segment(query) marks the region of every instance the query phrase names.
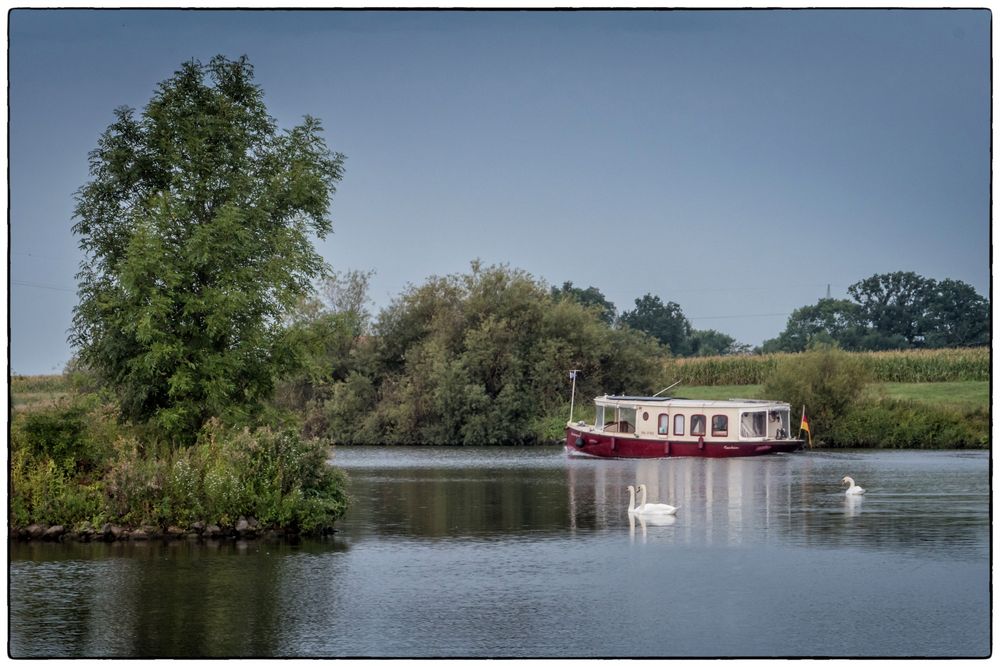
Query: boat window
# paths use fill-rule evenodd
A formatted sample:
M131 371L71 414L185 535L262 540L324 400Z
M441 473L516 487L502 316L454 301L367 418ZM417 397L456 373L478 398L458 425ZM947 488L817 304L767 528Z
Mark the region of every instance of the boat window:
M630 408L608 405L604 411L603 417L598 411L598 420L601 430L610 433L634 433L636 429L636 422L637 412L635 408Z
M658 418L658 434L663 435L668 435L669 419L669 414L660 414Z
M789 437L789 410L773 410L769 412L769 436L779 439L784 439Z
M727 436L728 432L728 417L725 415L713 415L712 420L712 436Z
M620 414L619 431L629 433L635 432L636 426L636 410L633 408L626 408L622 407L620 410Z
M605 421L605 405L599 405L596 407L595 426L599 428L604 426Z
M674 435L684 435L685 431L685 416L681 414L677 414L674 418Z
M760 411L746 412L741 415L740 428L740 433L741 437L750 438L759 438L766 437L767 433L766 428L766 411Z
M691 415L691 435L696 435L703 436L706 432L706 419L705 415Z

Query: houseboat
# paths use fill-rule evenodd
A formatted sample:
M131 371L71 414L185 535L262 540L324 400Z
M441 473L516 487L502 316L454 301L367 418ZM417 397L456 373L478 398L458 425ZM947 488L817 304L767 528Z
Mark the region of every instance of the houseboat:
M570 455L603 458L659 458L684 456L707 457L736 457L795 451L803 448L804 440L791 437L789 403L762 400L738 399L723 401L697 400L650 396L604 396L595 398L596 416L593 426L582 421L566 423L566 450Z

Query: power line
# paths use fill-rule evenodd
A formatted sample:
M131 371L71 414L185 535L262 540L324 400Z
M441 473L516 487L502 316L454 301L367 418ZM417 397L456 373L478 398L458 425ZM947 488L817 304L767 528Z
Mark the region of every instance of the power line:
M75 289L29 282L16 280L12 280L11 283L15 285L31 287L56 291L75 293Z
M662 291L668 295L677 292L720 292L743 291L773 291L787 289L787 286L777 286L773 285L763 286L742 286L702 287L671 287ZM802 284L798 287L823 287L828 285L827 284Z
M757 317L786 317L790 315L790 313L767 313L765 314L756 314L734 315L703 316L697 317L688 317L689 320L720 319L735 319Z

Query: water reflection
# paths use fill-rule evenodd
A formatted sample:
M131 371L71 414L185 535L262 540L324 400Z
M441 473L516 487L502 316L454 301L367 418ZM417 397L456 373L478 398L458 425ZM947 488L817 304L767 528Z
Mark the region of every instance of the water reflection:
M664 502L679 507L670 539L679 544L716 545L785 544L793 546L854 546L867 549L903 548L908 549L948 548L958 557L978 557L983 526L987 525L988 480L986 458L971 459L924 452L880 461L878 455L815 452L752 458L722 459L605 460L567 459L561 451L551 450L545 455L531 449L530 465L511 451L487 451L478 464L468 450L424 450L422 459L407 451L397 466L383 451L347 468L358 481L352 487L355 504L343 527L349 535L417 536L421 539L467 538L500 539L524 533L557 535L620 531L627 527L628 486L646 484L649 502ZM850 471L870 489L867 497L845 496L840 480Z
M10 652L13 657L50 656L96 656L175 657L196 655L220 658L270 654L284 622L277 610L285 592L282 584L283 556L301 548L286 544L238 541L174 542L150 541L146 542L73 544L29 543L11 544L11 599L16 602L16 613L11 616Z
M9 545L10 654L16 657L459 656L731 656L982 655L989 651L989 454L816 452L749 459L672 459L656 461L595 461L566 458L561 450L497 448L481 450L372 448L337 452L350 477L354 504L332 538L298 544L247 542L88 544L17 543ZM676 516L629 515L627 485L646 484L649 501L679 506ZM849 473L869 490L865 497L846 497L839 479ZM847 594L861 601L863 613L844 616L837 600Z
M571 530L610 531L626 524L627 485L646 484L650 502L665 502L679 507L673 539L678 543L743 545L777 542L798 546L837 545L876 549L893 548L929 549L945 547L960 557L980 555L982 531L987 522L988 482L987 469L980 467L981 474L969 476L970 470L942 470L924 461L910 469L886 471L857 462L856 454L806 454L734 459L685 458L637 461L571 461L565 472ZM857 466L877 484L866 496L846 496L840 483L845 467ZM968 467L953 457L959 469Z
M844 500L844 514L848 517L855 517L860 513L863 501L863 497L858 495L845 495Z
M629 522L629 533L631 541L635 542L636 524L638 524L642 542L645 542L647 537L647 525L656 527L661 526L673 526L677 521L676 517L671 515L659 515L653 514L649 515L637 514L628 514Z

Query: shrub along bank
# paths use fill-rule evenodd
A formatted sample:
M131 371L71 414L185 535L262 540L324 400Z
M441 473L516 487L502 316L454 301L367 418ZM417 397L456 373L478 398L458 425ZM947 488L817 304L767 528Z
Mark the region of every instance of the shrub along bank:
M10 434L10 491L9 524L12 537L44 537L43 527L51 538L67 533L84 539L196 534L207 536L278 534L319 534L329 530L346 509L345 474L326 464L330 448L316 440L303 439L295 428L229 428L214 420L204 426L193 445L181 448L155 447L141 428L120 426L115 411L92 396L77 396L61 405L14 413Z

